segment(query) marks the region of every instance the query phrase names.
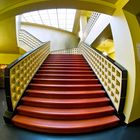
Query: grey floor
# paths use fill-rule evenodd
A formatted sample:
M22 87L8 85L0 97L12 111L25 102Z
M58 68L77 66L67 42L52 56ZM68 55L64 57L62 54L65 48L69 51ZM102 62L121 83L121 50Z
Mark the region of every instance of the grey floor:
M6 110L6 106L5 95L4 90L0 90L0 140L38 140L140 140L140 123L133 123L132 125L128 126L125 125L121 126L111 129L106 130L101 132L91 133L79 135L56 135L44 134L27 131L23 129L17 128L11 125L5 124L3 117L4 111Z

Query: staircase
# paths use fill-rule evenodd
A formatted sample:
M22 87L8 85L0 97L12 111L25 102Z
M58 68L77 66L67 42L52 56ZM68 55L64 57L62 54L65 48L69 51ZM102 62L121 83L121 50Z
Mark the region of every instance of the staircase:
M110 99L106 95L105 91L94 73L82 55L57 54L50 54L46 60L39 69L29 85L25 93L24 97L22 97L20 104L17 108L16 113L12 119L12 123L16 126L30 130L39 132L50 133L58 133L62 134L79 133L92 132L116 126L119 124L120 120L115 114L115 110L111 105Z

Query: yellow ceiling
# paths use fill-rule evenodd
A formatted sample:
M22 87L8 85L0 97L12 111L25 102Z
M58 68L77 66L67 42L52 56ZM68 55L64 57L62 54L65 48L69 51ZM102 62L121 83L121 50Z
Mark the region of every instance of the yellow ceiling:
M39 10L43 9L56 8L69 8L78 9L82 10L95 11L103 13L112 15L116 8L116 3L124 1L124 0L0 0L0 19L15 15L20 14L31 11ZM139 6L139 0L126 0L128 3L124 8L129 11L135 14L136 14L140 13Z
M115 4L117 1L118 0L101 0L103 1Z
M4 18L6 17L15 15L30 11L43 9L54 8L71 8L84 10L88 10L102 12L107 14L111 14L113 13L115 9L115 5L113 4L118 0L0 0L0 18Z
M125 5L124 9L136 15L140 14L140 0L131 0Z

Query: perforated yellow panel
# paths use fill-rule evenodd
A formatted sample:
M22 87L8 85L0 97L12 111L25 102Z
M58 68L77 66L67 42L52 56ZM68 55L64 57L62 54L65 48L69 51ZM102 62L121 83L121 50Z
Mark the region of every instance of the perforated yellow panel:
M87 44L81 43L80 47L81 51L81 52L84 56L86 60L87 60L91 67L94 71L102 84L109 96L112 101L112 102L117 110L118 112L121 98L122 80L122 71L112 63L100 54L88 46L85 45Z
M71 49L66 49L54 51L51 52L51 54L81 54L79 48L73 48Z
M15 66L10 69L10 83L11 97L13 109L14 110L17 104L29 83L36 72L40 66L49 54L50 50L49 43L48 44L41 47L20 61Z

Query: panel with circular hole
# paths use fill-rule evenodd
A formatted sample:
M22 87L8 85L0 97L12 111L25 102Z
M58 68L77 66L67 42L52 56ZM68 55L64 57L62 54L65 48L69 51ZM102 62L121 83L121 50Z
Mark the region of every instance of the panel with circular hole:
M13 109L14 110L17 104L25 90L29 83L32 78L40 66L49 54L50 50L50 45L48 44L41 47L20 61L15 66L10 69L10 90Z

